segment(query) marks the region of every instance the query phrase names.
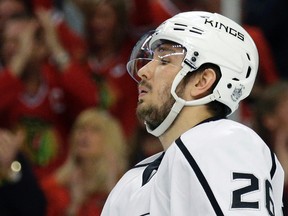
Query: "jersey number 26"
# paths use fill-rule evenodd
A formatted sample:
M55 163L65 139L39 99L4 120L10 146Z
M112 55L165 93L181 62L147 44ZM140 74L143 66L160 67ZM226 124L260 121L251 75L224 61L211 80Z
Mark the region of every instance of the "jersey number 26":
M232 209L234 208L259 209L259 201L249 201L251 202L246 201L242 201L241 197L246 194L249 193L259 190L259 179L254 176L253 174L245 173L241 173L233 172L233 180L246 180L250 182L250 184L242 188L233 191L232 194ZM274 204L273 200L271 196L272 191L273 191L271 183L267 180L265 180L265 205L268 212L270 216L274 216L275 215Z

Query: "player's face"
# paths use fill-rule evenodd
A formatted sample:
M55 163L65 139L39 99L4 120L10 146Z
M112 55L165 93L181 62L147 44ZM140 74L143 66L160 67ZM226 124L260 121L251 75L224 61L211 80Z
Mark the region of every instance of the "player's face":
M40 61L46 57L48 50L46 45L44 39L42 32L38 31L38 23L34 20L28 20L22 19L24 20L18 19L20 20L8 20L4 27L2 37L1 56L5 64L9 63L14 56L22 50L27 49L35 50L29 55L31 57L27 61L31 64L35 64L35 61Z
M115 11L112 6L108 3L103 2L105 3L101 3L94 8L94 11L93 16L89 22L89 29L91 36L93 39L92 43L97 46L102 46L107 44L111 44L111 40L113 41L114 36L117 28L117 16Z
M138 71L138 75L140 79L139 86L139 93L138 100L137 115L140 119L145 121L149 126L152 130L159 126L166 117L170 111L172 106L175 101L170 92L172 83L176 75L181 68L181 64L185 55L179 55L179 53L183 53L183 48L181 48L171 44L163 44L155 50L153 59L146 64ZM181 95L182 88L177 90L178 95Z

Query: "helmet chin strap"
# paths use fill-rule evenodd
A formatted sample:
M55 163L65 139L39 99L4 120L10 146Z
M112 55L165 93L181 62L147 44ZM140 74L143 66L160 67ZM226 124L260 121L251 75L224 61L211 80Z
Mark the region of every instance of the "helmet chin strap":
M145 123L147 132L157 137L161 136L171 125L174 121L184 106L194 106L203 105L215 100L221 96L218 93L214 92L202 98L194 100L188 101L178 97L176 93L176 88L189 71L192 72L190 67L188 65L184 65L183 67L178 73L174 79L172 85L171 89L171 93L175 100L176 100L171 109L169 113L162 123L156 128L154 130L150 129L146 121Z
M165 119L156 129L152 130L151 130L146 122L145 123L147 132L157 137L161 136L170 126L178 115L180 111L181 111L184 106L184 104L176 101L172 107L171 110Z

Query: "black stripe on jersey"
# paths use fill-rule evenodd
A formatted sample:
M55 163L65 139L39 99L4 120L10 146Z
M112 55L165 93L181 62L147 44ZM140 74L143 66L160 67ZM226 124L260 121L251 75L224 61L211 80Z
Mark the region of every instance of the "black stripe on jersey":
M178 138L175 142L189 163L191 167L196 175L204 190L215 212L217 216L224 216L224 215L213 193L206 179L198 165L193 157L185 146L180 138Z
M145 216L150 215L150 213L146 213L141 215L139 216Z
M153 161L146 163L142 163L134 165L133 168L144 167L150 165L151 163L155 163L153 162L158 159L160 157L164 158L163 157L163 155L161 155L165 152L163 152L160 156Z
M270 149L272 161L272 166L270 171L270 175L271 179L273 178L276 171L276 164L275 159L275 155Z

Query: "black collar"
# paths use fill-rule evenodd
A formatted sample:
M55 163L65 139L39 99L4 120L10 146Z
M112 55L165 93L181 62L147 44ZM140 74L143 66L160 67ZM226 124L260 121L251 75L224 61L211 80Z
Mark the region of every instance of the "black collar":
M157 171L160 164L164 156L165 152L162 153L162 154L147 166L143 172L142 179L142 186L143 186L150 180L152 176L151 175L154 170Z

